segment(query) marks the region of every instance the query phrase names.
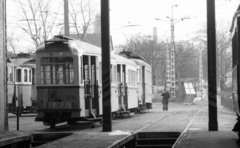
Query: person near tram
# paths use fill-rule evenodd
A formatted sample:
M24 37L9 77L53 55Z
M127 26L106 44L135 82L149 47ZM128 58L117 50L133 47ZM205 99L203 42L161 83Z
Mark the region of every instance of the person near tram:
M165 88L162 94L161 93L162 97L163 111L168 111L168 104L170 96L170 94Z

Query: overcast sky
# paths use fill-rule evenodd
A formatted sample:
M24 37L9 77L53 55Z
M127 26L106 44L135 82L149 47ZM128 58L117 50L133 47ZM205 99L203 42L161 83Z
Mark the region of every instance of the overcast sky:
M158 39L162 41L166 41L166 39L170 39L170 22L167 16L171 17L172 13L171 12L173 4L178 6L173 8L173 16L176 21L182 18L186 17L190 18L179 22L175 24L175 38L177 42L177 40L190 39L194 34L206 21L206 0L110 0L110 27L114 45L117 45L124 42L129 39L133 36L140 35L148 35L152 36L153 32L153 27L157 27L158 33ZM18 44L21 49L32 45L28 42L23 42L24 38L22 30L17 26L17 21L21 19L20 12L17 8L17 3L13 0L7 0L7 11L8 33L9 34L14 31L16 35L20 36L20 40ZM240 0L215 0L216 4L216 22L220 21L230 25L232 17L238 6ZM58 4L54 11L59 11L58 7L63 4L62 0L55 0ZM92 0L96 7L100 9L100 0ZM155 20L156 17L166 21ZM130 25L135 25L135 27L127 27Z

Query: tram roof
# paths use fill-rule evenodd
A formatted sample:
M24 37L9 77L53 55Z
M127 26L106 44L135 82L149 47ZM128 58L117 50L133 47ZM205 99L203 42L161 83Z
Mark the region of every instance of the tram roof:
M149 67L147 68L151 69L151 67L146 61L143 57L140 56L133 53L134 52L127 51L123 51L119 53L121 55L125 57L134 61L137 65L142 66Z
M119 64L121 63L122 64L129 64L135 66L136 66L136 63L135 62L120 55L115 54L114 57L115 55L116 63Z
M18 66L22 66L31 67L35 67L35 61L34 63L35 59L36 58L16 58L12 59L9 59L9 60L12 64L9 65Z
M45 43L39 46L36 52L36 53L53 52L67 52L71 51L74 54L79 54L83 53L88 54L101 54L101 48L90 44L85 42L68 37L60 35L58 36L53 36L55 37L49 40L45 41ZM62 47L64 46L69 48L59 48L57 47ZM52 46L53 44L54 46L54 47Z
M234 36L235 30L237 26L237 18L240 17L240 10L239 10L237 11L236 11L233 17L231 26L230 30L232 38Z
M147 63L145 61L138 59L132 59L136 64L140 66L144 66L150 69L151 69L151 66Z

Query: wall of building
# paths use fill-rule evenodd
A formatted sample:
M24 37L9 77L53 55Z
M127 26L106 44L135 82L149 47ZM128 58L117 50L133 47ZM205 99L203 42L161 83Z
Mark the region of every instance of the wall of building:
M6 1L4 0L0 0L0 133L7 131L7 127L6 108L6 24Z

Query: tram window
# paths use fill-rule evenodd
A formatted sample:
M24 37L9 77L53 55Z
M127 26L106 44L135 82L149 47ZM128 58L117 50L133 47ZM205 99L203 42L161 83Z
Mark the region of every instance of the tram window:
M102 82L102 62L99 62L99 84L103 83Z
M118 67L114 66L114 81L116 84L117 80L117 68Z
M28 74L28 70L26 69L24 69L24 82L27 82Z
M29 70L29 81L30 83L32 78L31 71L32 70Z
M13 67L9 67L8 70L8 80L9 82L13 82Z
M17 82L21 82L21 69L17 69L16 72L16 80Z
M142 80L142 69L140 67L139 72L139 81L141 84Z
M72 84L74 81L74 73L73 62L73 58L71 57L45 57L41 59L41 76L42 84Z
M112 84L112 65L110 65L110 81Z
M35 84L35 80L36 82L35 77L36 79L35 73L35 69L32 69L32 84Z

